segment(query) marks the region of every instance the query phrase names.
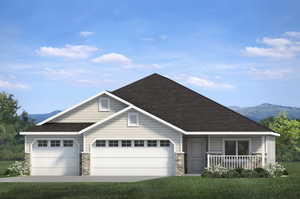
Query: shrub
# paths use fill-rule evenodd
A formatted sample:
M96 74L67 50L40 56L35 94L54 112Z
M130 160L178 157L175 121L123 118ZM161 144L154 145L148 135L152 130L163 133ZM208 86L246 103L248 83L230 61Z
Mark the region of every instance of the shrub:
M243 169L241 172L241 177L244 178L254 178L258 177L257 174L257 172L253 170L247 169Z
M234 170L230 170L226 173L225 177L228 178L240 178L241 176L239 172L238 171L237 172L235 168Z
M266 169L262 168L254 168L256 169L252 170L256 172L256 176L262 178L272 177L271 176L271 175Z
M240 174L246 169L243 168L238 168L234 169L234 170Z
M267 170L271 177L279 177L283 175L287 175L288 173L285 167L282 165L276 162L272 164L269 164L266 170Z
M22 175L20 176L28 175L29 173L29 166L23 161L16 161L10 165L7 169L5 173L5 175L10 176L17 176Z

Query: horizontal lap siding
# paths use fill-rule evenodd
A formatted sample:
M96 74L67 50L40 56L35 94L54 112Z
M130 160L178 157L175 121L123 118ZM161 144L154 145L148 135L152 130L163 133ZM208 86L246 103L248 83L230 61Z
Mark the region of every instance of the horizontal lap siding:
M25 153L30 153L31 151L31 144L32 144L34 140L39 139L56 139L71 138L75 139L79 145L80 151L84 150L83 149L83 136L81 135L75 135L77 136L71 135L70 136L64 135L45 135L26 135L25 138Z
M51 121L52 122L97 122L125 108L127 105L124 104L106 95L101 96L104 97L108 97L110 100L110 111L106 112L100 112L98 108L98 100L99 98L94 99L74 109Z
M242 135L234 136L227 135L229 136L210 136L209 141L210 139L209 148L209 152L214 153L223 153L223 139L239 139L243 138L246 139L250 139L251 144L250 149L251 147L251 153L259 153L263 152L263 149L262 136L244 136Z
M97 138L105 138L128 139L141 138L156 139L170 139L176 143L175 150L177 151L181 151L181 142L182 134L165 125L160 123L149 117L139 112L139 127L128 127L127 124L127 112L126 112L99 126L89 131L84 134L85 143L85 151L88 152L90 151L90 146L91 142Z

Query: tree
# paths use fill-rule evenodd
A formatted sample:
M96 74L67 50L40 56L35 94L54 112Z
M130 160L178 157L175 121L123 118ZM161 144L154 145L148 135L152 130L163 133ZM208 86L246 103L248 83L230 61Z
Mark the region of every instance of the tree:
M24 140L23 136L19 136L19 132L33 125L33 121L29 118L27 113L24 110L19 116L18 113L19 108L17 100L12 95L1 91L0 96L0 159L19 159L23 157L23 148L24 148L23 144Z
M278 161L291 161L300 160L300 122L296 120L293 120L289 119L286 113L280 113L278 116L265 119L261 121L263 125L280 134L280 137L277 137L276 142L276 154Z

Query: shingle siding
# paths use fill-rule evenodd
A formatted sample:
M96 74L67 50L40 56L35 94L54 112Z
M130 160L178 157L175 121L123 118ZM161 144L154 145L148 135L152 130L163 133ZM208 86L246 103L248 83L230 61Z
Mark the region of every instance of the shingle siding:
M99 126L92 129L84 134L85 144L85 152L90 152L90 145L96 138L100 138L135 139L139 138L144 139L144 138L153 139L165 139L167 138L172 140L176 144L175 148L177 152L181 152L182 134L168 127L141 113L139 113L139 127L128 127L127 123L127 119L128 111Z
M96 98L60 116L56 118L49 122L97 122L113 114L114 113L119 111L128 106L106 95L103 95L99 97L108 97L110 100L110 111L106 112L99 111L98 102L98 98Z

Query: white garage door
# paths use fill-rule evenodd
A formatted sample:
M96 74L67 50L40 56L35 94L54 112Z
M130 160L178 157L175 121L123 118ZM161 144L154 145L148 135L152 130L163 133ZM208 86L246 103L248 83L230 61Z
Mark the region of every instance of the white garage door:
M91 175L106 176L167 176L174 175L175 170L174 168L175 164L173 144L166 140L98 140L92 144L91 163Z
M44 139L42 140L38 140L34 143L32 147L31 160L31 175L43 175L50 176L48 175L60 176L58 175L74 176L79 175L79 154L78 145L73 141L75 140L67 139L62 140L56 139L52 139L48 140Z

